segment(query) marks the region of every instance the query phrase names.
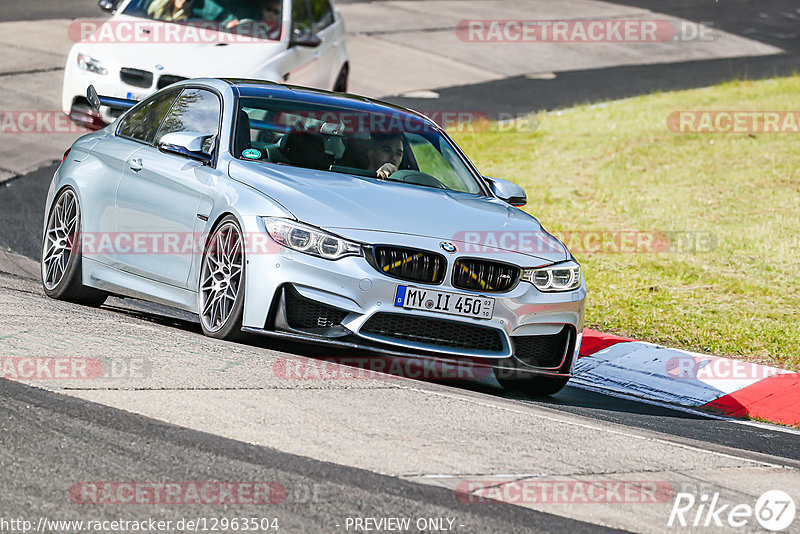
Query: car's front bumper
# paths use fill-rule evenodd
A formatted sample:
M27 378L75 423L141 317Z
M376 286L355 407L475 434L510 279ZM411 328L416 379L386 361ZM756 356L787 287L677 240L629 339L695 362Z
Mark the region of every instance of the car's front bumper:
M391 278L372 267L364 257L350 257L331 261L288 250L273 244L267 253L251 253L248 258L244 327L246 331L349 348L364 348L392 355L409 355L448 361L470 361L495 367L519 369L538 374L570 375L580 347L586 296L585 282L578 290L562 293L542 293L531 284L522 282L506 293L477 293L453 287L450 283L450 270L458 254L448 255L448 275L441 285L420 284ZM394 302L398 284L495 299L494 316L489 320L455 316L395 307ZM340 321L332 328L296 328L287 318L287 295L341 311ZM379 314L392 314L401 320L406 317L423 318L433 333L428 336L412 336L398 330L398 335L385 335L386 329L365 328ZM452 332L485 334L489 330L496 332L501 344L488 351L479 346L468 347L430 341ZM440 240L413 236L392 235L392 244L434 251L439 247ZM531 350L535 355L548 350L548 357L531 357ZM523 342L529 356L521 358ZM506 253L502 261L513 261Z

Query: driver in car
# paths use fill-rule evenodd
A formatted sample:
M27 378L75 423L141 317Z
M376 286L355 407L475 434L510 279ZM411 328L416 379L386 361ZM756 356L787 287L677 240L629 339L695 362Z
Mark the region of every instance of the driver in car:
M147 13L153 20L170 21L183 21L188 20L192 12L193 0L153 0L147 8Z
M398 170L404 155L404 146L402 134L373 134L368 152L369 170L376 172L377 177L383 179L387 179Z

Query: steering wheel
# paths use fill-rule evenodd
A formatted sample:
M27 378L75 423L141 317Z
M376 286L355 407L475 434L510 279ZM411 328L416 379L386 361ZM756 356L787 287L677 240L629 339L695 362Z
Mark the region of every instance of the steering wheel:
M445 185L437 179L429 174L414 170L405 169L403 170L399 170L390 176L390 180L436 188L439 189L448 189Z

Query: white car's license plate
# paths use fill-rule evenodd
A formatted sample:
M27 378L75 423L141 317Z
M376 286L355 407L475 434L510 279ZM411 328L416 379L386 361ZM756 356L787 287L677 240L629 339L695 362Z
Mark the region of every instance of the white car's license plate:
M470 296L461 294L425 289L410 286L398 285L394 305L402 308L428 311L460 316L484 319L492 319L495 301L491 298Z

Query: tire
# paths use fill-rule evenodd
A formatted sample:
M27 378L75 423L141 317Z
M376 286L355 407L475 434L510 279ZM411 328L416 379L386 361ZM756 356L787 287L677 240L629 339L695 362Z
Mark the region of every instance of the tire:
M346 62L342 68L333 87L333 92L346 93L348 89L349 66Z
M80 204L74 189L67 187L59 193L52 205L42 242L41 279L45 294L51 298L96 307L102 305L108 297L108 293L82 285L82 261L81 240L82 222Z
M244 304L246 265L242 230L236 218L230 215L220 221L213 232L204 250L198 287L198 311L203 332L206 336L217 339L232 341L241 339L245 336L241 332Z
M496 373L496 377L498 381L505 389L516 392L528 394L534 396L548 396L553 395L561 391L568 383L570 377L559 377L537 376L529 378L508 378L502 377Z

